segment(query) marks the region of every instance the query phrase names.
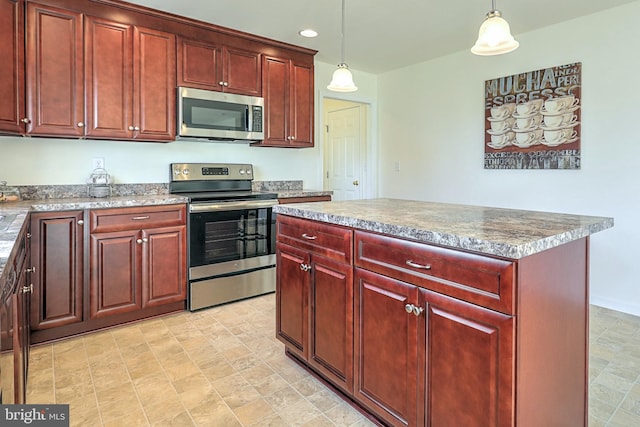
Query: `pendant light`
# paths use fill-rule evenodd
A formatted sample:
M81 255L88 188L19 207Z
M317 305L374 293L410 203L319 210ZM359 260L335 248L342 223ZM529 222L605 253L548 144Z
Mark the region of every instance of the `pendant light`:
M475 44L471 49L472 53L483 56L498 55L510 52L517 48L519 44L511 34L509 25L505 19L503 19L500 11L496 9L495 0L492 0L492 10L487 13L485 20L480 27L478 39Z
M345 62L345 0L342 0L342 17L341 40L341 62L338 67L334 72L330 83L327 87L329 90L337 92L352 92L357 90L357 88L353 81L353 77L351 72Z

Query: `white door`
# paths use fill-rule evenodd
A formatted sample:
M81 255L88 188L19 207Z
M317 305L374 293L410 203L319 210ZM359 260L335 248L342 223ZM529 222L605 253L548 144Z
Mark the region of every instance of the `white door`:
M333 191L332 201L361 199L364 195L365 173L366 138L364 137L363 122L366 116L363 111L366 106L349 102L342 106L328 111L327 118L325 160L325 174L326 188Z

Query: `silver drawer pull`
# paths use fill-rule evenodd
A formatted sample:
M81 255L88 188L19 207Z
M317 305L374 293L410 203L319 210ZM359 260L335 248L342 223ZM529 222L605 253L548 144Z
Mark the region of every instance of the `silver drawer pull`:
M415 263L411 260L407 260L405 264L414 268L421 269L429 270L431 269L431 265L429 264L424 265Z
M133 217L132 220L146 220L150 218L150 216L140 216L136 217Z
M317 236L311 236L305 233L301 235L303 236L302 237L308 240L316 240L317 238Z

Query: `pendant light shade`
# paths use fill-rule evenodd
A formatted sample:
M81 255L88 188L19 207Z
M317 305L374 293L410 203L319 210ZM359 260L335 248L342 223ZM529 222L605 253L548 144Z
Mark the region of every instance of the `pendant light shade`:
M345 0L342 0L342 16L341 39L341 62L333 73L331 82L327 87L327 89L337 92L352 92L357 90L357 87L354 82L352 74L345 62Z
M519 44L511 34L509 25L506 20L502 18L501 12L495 9L495 0L492 0L492 10L487 15L479 30L479 34L478 39L475 44L471 49L472 53L483 56L498 55L510 52L517 48Z

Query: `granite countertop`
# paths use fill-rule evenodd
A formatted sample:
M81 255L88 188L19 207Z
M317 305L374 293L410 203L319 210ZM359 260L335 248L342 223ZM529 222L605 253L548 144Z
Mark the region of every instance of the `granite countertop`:
M286 191L277 191L278 198L291 198L304 197L327 196L331 196L333 193L333 191L319 190L290 190Z
M366 230L428 243L513 259L519 259L587 236L614 226L611 218L508 209L392 199L369 199L361 200L287 204L275 206L273 212Z
M0 220L0 290L4 284L5 278L3 273L19 233L29 212L58 211L85 209L111 208L188 203L186 197L169 194L165 195L137 195L102 198L80 198L33 200L14 202L0 203L0 216L13 218L6 228Z

